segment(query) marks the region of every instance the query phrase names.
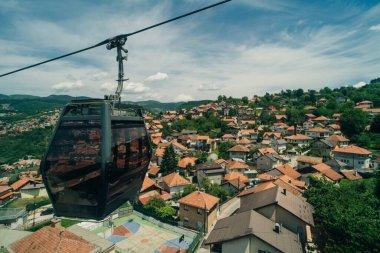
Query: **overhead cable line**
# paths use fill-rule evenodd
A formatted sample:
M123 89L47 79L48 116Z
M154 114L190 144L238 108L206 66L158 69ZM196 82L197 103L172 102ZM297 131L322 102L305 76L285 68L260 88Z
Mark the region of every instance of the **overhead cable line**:
M219 2L196 10L182 15L162 22L158 23L154 25L150 26L144 28L131 33L123 34L115 36L116 37L109 38L101 42L89 47L82 49L63 55L47 60L34 64L9 72L0 75L0 77L2 77L31 68L47 63L60 59L76 54L95 48L112 42L118 40L123 39L127 40L128 37L137 34L154 28L168 23L197 13L217 6L233 0L225 0L220 2Z

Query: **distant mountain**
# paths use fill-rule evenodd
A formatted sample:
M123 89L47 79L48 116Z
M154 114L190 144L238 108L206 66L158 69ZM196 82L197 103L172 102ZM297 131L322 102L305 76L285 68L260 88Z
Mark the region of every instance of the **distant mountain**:
M145 101L141 101L135 102L129 101L125 101L122 103L137 105L142 107L148 110L150 110L154 112L166 111L171 110L176 110L180 108L190 108L198 106L202 104L208 103L212 101L210 100L191 101L187 102L177 102L163 103L153 100L149 100Z
M71 100L91 99L88 97L74 97L67 95L51 95L46 97L42 97L29 95L6 95L0 94L0 104L5 103L9 103L14 110L21 113L35 113L41 111L49 110L62 107ZM123 101L123 103L128 104L137 105L142 107L153 112L158 112L170 110L176 110L180 108L190 108L198 106L207 103L211 102L211 100L206 100L183 102L179 102L163 103L153 100L149 100L145 101L140 101L136 102L128 101Z

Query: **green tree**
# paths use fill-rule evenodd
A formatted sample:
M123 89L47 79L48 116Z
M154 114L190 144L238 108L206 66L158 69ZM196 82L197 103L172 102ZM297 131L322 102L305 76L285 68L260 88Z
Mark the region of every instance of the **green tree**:
M173 172L176 171L178 162L174 149L172 145L169 145L165 150L162 161L161 166L162 173L164 176Z
M249 97L245 96L241 98L243 99L242 100L243 104L248 104L248 98Z
M229 154L228 150L234 146L235 146L235 144L231 142L221 142L218 146L219 157L225 159L229 159Z
M19 174L12 174L9 179L9 185L10 185L19 180L20 179Z
M156 211L161 208L166 206L166 204L164 200L160 198L154 196L150 199L149 200L144 207L144 208L149 209L155 210Z
M193 192L197 190L197 186L194 184L188 184L190 185L186 185L184 188L182 195L182 197L184 197Z
M166 218L174 216L176 214L176 210L172 207L168 205L165 205L165 206L158 208L156 211L159 217L164 218Z
M380 114L379 114L375 116L372 122L370 129L371 132L376 133L380 133Z
M380 235L379 231L380 225L380 199L376 198L375 193L375 185L376 183L374 179L365 179L358 181L349 181L343 180L338 187L330 183L315 179L311 181L311 185L304 195L314 207L314 215L315 226L314 241L319 252L380 252Z
M349 137L351 137L355 135L358 135L364 131L366 126L367 126L368 121L367 120L367 115L364 111L356 109L349 109L345 111L341 115L339 123L340 122L341 129L344 134Z

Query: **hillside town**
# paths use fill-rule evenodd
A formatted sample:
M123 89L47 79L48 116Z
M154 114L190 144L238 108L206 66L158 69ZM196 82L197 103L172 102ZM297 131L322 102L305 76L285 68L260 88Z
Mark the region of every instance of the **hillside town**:
M185 240L180 237L175 244L157 247L162 252L317 252L314 237L316 222L314 218L316 210L303 194L317 181L339 186L341 182L362 180L373 177L380 161L379 154L360 146L343 133L340 119L342 113L335 112L323 116L320 109L330 101L322 96L295 113L289 109L289 101L275 94L271 99L277 103L262 103L263 97L232 99L221 96L216 101L191 108L167 111L159 114L147 113L144 118L153 147L153 156L138 196L133 215L155 219L162 223L168 223L182 229L179 233L184 235ZM62 240L43 241L37 238L60 237L77 242L83 252L127 252L119 238L120 232L117 228L107 235L82 223L63 229L54 218L51 226L44 226L35 232L18 231L36 225L36 209L41 223L54 217L52 213L44 219L43 211L52 210L48 203L43 210L36 208L36 198L46 202L48 196L39 172L40 159L26 157L14 163L1 165L0 188L0 223L5 227L0 229L0 234L8 233L3 229L13 229L14 236L0 246L10 252L27 252L26 248L43 242L53 250ZM55 125L58 113L31 121L19 123L15 126L6 125L5 131L25 131L32 126ZM372 101L365 100L355 103L355 109L365 113L371 120L380 114L380 108L375 108ZM30 204L26 207L8 208L9 204L21 199ZM190 251L190 246L182 241L196 241L196 247ZM76 250L67 242L59 247ZM17 170L17 179L9 176ZM122 227L128 232L134 229Z

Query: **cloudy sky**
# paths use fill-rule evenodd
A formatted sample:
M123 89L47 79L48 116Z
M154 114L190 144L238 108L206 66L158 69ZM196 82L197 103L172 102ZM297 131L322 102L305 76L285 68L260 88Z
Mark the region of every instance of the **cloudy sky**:
M229 3L137 35L129 38L126 47L129 51L125 70L129 79L123 93L123 100L138 100L181 101L205 99L214 99L220 94L237 97L276 92L291 88L315 89L327 86L336 87L366 82L380 76L380 4L376 1L332 1L234 0ZM0 74L53 57L93 45L115 35L128 33L216 2L200 0L152 1L147 0L101 1L68 0L62 1L38 0L33 1L15 0L0 0ZM52 94L66 94L78 96L102 97L115 91L117 66L115 50L109 51L103 46L80 54L8 76L0 78L0 94L27 94L45 96Z

